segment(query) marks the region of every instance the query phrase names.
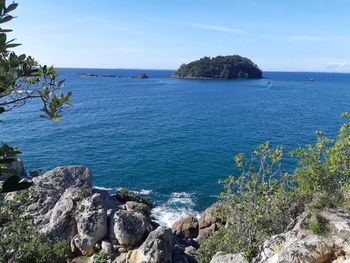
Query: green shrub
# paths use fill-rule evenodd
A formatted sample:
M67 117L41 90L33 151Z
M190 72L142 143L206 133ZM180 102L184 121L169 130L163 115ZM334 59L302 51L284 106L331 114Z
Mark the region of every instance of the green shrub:
M106 251L102 251L98 252L98 253L94 255L94 263L108 263L112 261L110 261L111 257L111 253L105 252Z
M282 232L291 221L295 217L300 214L303 209L303 200L294 192L295 182L292 175L284 172L281 167L281 162L283 155L283 148L279 147L273 148L267 142L258 147L253 153L250 159L246 160L244 154L240 154L235 157L236 166L241 170L241 176L237 178L231 176L221 182L224 186L225 191L219 195L219 216L223 225L210 238L202 243L198 253L198 258L199 263L204 263L209 262L212 256L219 251L226 253L243 253L248 260L256 255L259 246L270 235Z
M12 201L6 201L0 200L0 263L16 262L51 263L58 263L65 262L65 257L67 254L69 246L67 242L59 240L49 240L44 236L38 233L36 229L32 226L32 222L30 218L21 216L24 210L20 203Z
M241 174L238 178L231 176L223 181L225 191L220 194L219 202L220 206L221 227L209 238L202 243L198 253L198 259L199 263L209 262L212 256L219 251L230 253L243 253L249 260L257 254L258 248L267 237L285 231L289 223L299 215L307 205L316 215L308 220L306 226L314 233L322 235L327 233L326 223L317 214L317 210L324 208L333 208L339 206L350 208L350 194L349 190L350 176L350 120L342 125L336 139L327 138L325 132L315 132L318 136L315 144L297 148L289 154L298 159L298 166L293 174L286 173L282 170L281 165L284 150L280 147L273 148L267 143L261 144L247 161L244 154L238 154L235 158L237 167L241 170ZM343 113L342 117L350 118L350 113Z

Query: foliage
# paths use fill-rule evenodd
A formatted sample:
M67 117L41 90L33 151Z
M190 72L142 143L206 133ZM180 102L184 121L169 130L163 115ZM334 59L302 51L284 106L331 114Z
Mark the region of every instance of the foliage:
M177 72L173 74L174 77L185 78L203 78L226 79L257 79L262 78L262 72L257 65L247 58L236 55L231 56L219 56L211 58L209 57L204 57L198 60L189 63L181 65Z
M321 235L325 235L327 232L328 231L326 225L322 222L317 222L309 221L307 226L309 230L313 232L314 234Z
M49 240L44 236L38 233L35 228L31 226L31 221L30 217L24 217L23 212L24 210L20 203L11 201L6 201L0 200L0 262L14 262L53 263L57 263L64 262L65 256L69 248L68 243L60 240Z
M349 182L350 176L350 137L349 133L350 129L349 113L344 113L341 115L349 120L346 123L342 125L336 139L327 138L325 132L315 132L318 136L317 141L314 146L310 144L305 147L299 147L292 152L292 156L296 156L299 161L299 166L295 171L295 176L298 183L301 194L308 197L313 197L314 193L324 193L327 195L332 195Z
M106 252L101 250L101 251L95 254L94 257L94 263L107 263L111 262L111 253Z
M43 66L39 65L37 61L31 57L24 54L18 55L10 49L21 45L14 42L14 39L8 40L7 33L12 32L12 29L5 29L1 27L0 30L0 114L10 111L15 108L23 106L32 99L40 99L42 103L41 113L40 117L57 121L61 120L63 110L72 106L69 102L72 95L71 91L65 94L61 91L65 80L57 80L58 76L58 72L53 67ZM15 171L10 172L8 168L19 153L16 148L12 148L5 144L0 147L0 176L10 175L2 187L1 192L6 192L25 189L30 187L30 183L21 181ZM0 0L0 24L6 23L10 21L15 17L9 14L16 9L18 5L16 2L6 6L6 0ZM12 156L8 156L11 150L12 150Z
M298 200L293 189L294 182L292 175L284 172L281 167L281 162L283 155L283 147L272 148L269 143L264 143L255 149L251 157L248 161L243 153L239 154L235 157L236 166L241 170L241 176L237 178L230 176L222 182L224 186L225 191L220 194L219 201L220 217L223 224L218 231L214 233L212 237L204 242L201 246L198 252L198 260L200 263L209 262L211 257L218 251L229 253L242 253L249 259L256 255L259 245L270 235L282 232L302 208L302 201Z
M116 194L116 198L122 202L124 203L128 201L132 201L142 203L150 207L152 206L152 202L149 198L136 195L130 192L128 189L123 188L119 190L117 190Z
M254 151L250 160L246 160L244 154L238 154L235 158L236 164L241 171L241 176L237 180L232 175L223 181L225 191L220 195L219 202L221 209L221 220L223 226L202 244L198 252L198 259L200 263L209 262L212 256L218 251L229 253L243 253L247 258L251 258L257 253L257 249L268 236L285 231L289 223L299 215L306 206L313 214L306 223L306 227L317 234L322 235L327 233L326 222L318 214L318 210L327 207L334 207L341 206L350 207L350 195L349 191L350 175L350 120L341 126L335 139L327 138L325 133L318 131L316 144L297 148L289 154L298 159L298 165L293 174L288 174L282 171L281 164L283 152L281 147L272 148L268 143L262 144ZM350 113L343 113L342 117L350 118Z

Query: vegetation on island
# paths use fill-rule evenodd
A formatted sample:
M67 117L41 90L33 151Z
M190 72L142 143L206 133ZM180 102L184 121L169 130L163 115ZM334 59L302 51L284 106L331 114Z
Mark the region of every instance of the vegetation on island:
M253 63L250 59L236 55L230 56L204 57L198 60L191 62L187 64L182 64L178 70L173 75L173 77L182 78L198 78L221 79L258 79L262 78L262 72L257 65Z
M202 243L198 251L198 263L209 263L214 254L219 251L226 253L242 253L247 259L251 259L257 255L260 246L269 236L284 232L291 223L305 210L309 211L307 226L309 230L319 235L325 235L327 231L324 221L318 213L321 208L332 207L342 206L350 209L349 188L350 184L350 113L342 113L343 117L347 118L347 122L341 126L337 138L333 139L328 138L324 132L317 131L317 143L297 148L288 154L298 159L298 166L293 173L288 173L283 170L282 164L284 152L282 147L272 147L269 143L265 143L256 148L248 159L242 152L235 157L235 162L241 173L239 177L231 176L221 182L225 191L221 193L218 200L219 210L218 218L221 223L221 227Z

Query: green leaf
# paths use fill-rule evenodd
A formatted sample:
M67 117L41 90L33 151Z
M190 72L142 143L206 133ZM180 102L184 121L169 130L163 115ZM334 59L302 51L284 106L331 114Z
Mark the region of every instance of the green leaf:
M9 15L0 20L0 23L4 23L8 22L14 18L13 16Z
M8 13L14 10L18 7L18 4L17 3L13 3L9 5L5 10L6 13Z
M5 48L12 48L22 45L20 44L7 44L6 43Z
M32 184L33 183L27 182L20 182L21 180L22 179L18 176L11 176L5 181L0 192L5 193L11 192L28 189Z

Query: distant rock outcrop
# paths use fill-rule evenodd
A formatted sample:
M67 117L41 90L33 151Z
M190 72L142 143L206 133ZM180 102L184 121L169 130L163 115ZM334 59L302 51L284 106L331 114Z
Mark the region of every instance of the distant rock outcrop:
M136 77L142 79L146 79L150 77L145 73L141 73Z

